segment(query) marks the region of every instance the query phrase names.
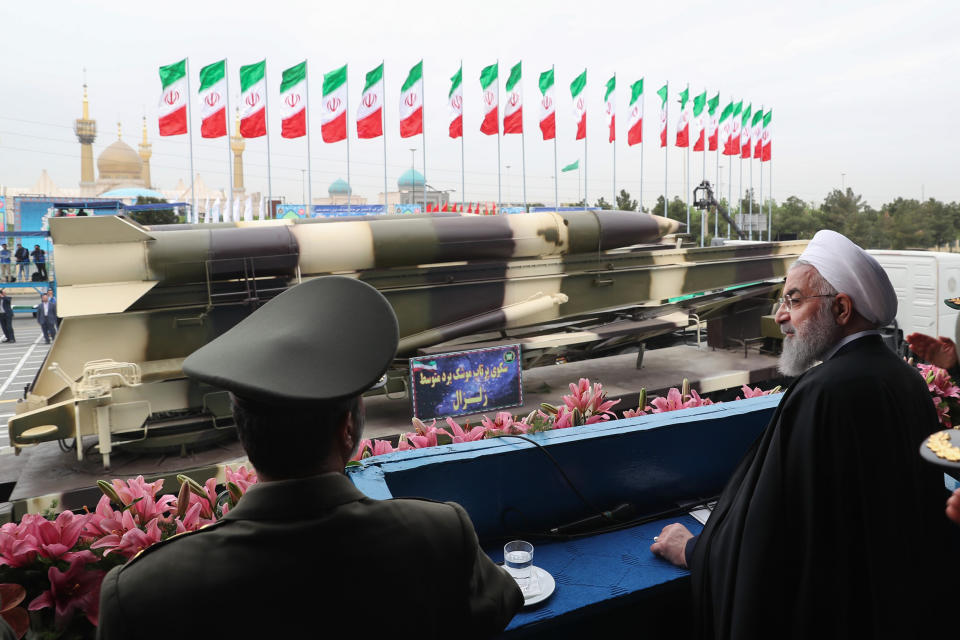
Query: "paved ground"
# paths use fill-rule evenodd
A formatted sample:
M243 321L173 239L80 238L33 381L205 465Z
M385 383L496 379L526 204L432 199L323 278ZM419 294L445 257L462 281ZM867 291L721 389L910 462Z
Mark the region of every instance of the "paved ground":
M12 344L0 343L0 455L13 453L8 442L7 420L14 414L14 403L23 397L24 386L30 383L43 363L50 346L45 344L39 324L31 316L21 315L14 319L14 331L16 342Z

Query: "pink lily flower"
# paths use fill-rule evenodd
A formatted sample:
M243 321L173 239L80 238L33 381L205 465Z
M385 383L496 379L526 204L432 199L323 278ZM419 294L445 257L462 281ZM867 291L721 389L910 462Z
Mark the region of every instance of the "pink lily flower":
M98 617L100 589L105 572L87 569L83 561L73 561L66 573L54 566L49 568L47 576L51 587L31 601L28 607L30 611L51 607L55 608L55 616L58 626L62 626L74 611L79 609L93 625L97 625Z
M684 404L682 396L680 392L677 388L671 388L666 398L654 398L651 402L653 413L659 413L677 410L684 408Z
M625 418L640 417L638 416L648 415L648 411L650 408L649 406L645 409L647 410L638 408L636 409L628 409L624 411L623 416Z
M371 452L371 456L376 456L394 452L394 448L388 440L378 440L373 441Z
M178 518L175 521L177 529L177 534L200 529L204 524L200 517L200 513L201 507L199 503L193 503L188 509L182 520ZM224 514L227 512L228 506L224 504Z
M357 452L350 459L350 461L356 461L358 462L371 455L369 451L371 444L371 439L362 439L357 449Z
M5 566L16 568L22 567L32 564L36 559L39 542L35 536L27 532L26 528L16 523L8 523L0 526L0 567Z
M703 398L694 390L690 390L690 397L684 404L684 408L713 405L713 401L707 398Z
M244 464L235 470L228 466L225 469L225 477L228 482L232 482L240 488L245 493L249 486L258 482L258 476L252 469L248 470Z
M40 556L53 560L61 559L71 562L76 556L85 557L90 552L77 552L71 551L78 542L90 516L86 515L76 515L68 510L60 513L54 521L49 520L40 515L28 514L21 521L21 525L25 526L32 534L31 538L36 541L30 545L37 551Z
M424 448L436 446L438 445L437 439L438 433L435 427L422 436L416 433L411 433L405 434L405 436L414 449Z
M573 415L572 411L566 406L560 408L555 418L554 425L554 429L560 429L569 428L574 426Z
M476 441L484 438L486 432L483 426L478 426L465 430L453 419L448 417L446 420L452 431L447 431L441 428L440 430L445 432L451 439L455 443Z
M158 523L159 519L155 518L148 523L145 531L138 528L131 528L120 536L113 534L105 537L91 545L91 549L98 548L105 548L104 557L114 552L119 553L129 559L141 551L162 540L162 535ZM129 512L124 512L125 517Z

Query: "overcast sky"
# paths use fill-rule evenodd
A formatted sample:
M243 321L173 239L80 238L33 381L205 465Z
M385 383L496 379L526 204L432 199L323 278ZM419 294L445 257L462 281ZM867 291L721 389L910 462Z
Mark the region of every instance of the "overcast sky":
M497 139L480 134L480 68L500 59L502 84L515 61L523 60L527 199L553 203L554 144L542 141L538 126L537 75L555 63L557 83L558 160L561 167L578 159L587 167L589 201L613 195L613 150L606 137L603 97L606 80L617 72L619 128L616 150L616 186L637 195L640 189L641 147L626 147L626 110L631 82L646 78L643 200L649 207L664 190L665 151L658 146L656 89L670 81L671 143L677 114L676 92L689 82L692 93L720 91L721 107L731 98L773 108L773 192L778 201L792 195L818 202L843 180L875 207L898 196L960 201L957 155L960 133L953 119L960 94L955 68L960 61L959 12L951 2L816 2L796 3L724 2L563 2L559 1L415 2L179 2L147 3L112 0L73 2L58 0L41 3L1 3L4 100L0 103L0 185L29 186L45 168L60 187L79 183L79 146L72 131L72 120L80 116L83 74L86 67L92 116L98 122L95 156L116 139L116 122L123 122L124 140L135 148L145 113L153 146L152 175L156 188L170 188L190 175L187 136L157 137L158 67L189 56L194 93L200 66L227 57L232 106L239 95L238 66L267 58L270 100L278 96L281 70L307 58L311 69L313 196L322 196L333 179L347 176L346 143L324 144L319 135L319 98L323 72L349 63L351 181L355 192L374 201L383 188L383 141L355 139L355 113L366 72L385 60L388 174L391 191L416 150L416 167L422 171L423 138L399 139L397 122L400 85L412 64L424 59L427 179L434 188L455 190L452 199L460 200L461 143L447 137L449 79L464 60L466 200L497 200ZM279 137L279 108L270 109L273 193L300 202L307 151L304 141ZM228 186L226 142L200 139L198 110L194 110L194 169L212 186ZM503 200L521 201L521 136L511 135L501 141ZM587 67L589 154L574 138L575 126L569 83ZM248 190L267 192L266 140L247 140L245 179ZM680 196L684 155L670 146L668 193ZM577 172L560 175L560 200L577 199ZM693 180L702 179L702 154L691 154ZM728 193L728 158L721 157L721 190ZM714 182L716 156L708 154L707 178ZM740 161L732 166L734 198L738 188ZM743 162L744 190L749 183L750 163ZM759 189L760 163L754 163L754 186ZM769 165L764 163L764 194L768 192Z

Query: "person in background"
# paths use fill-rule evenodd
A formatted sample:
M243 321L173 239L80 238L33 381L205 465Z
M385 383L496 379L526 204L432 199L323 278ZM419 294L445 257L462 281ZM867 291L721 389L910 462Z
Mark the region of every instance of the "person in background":
M37 243L30 255L33 257L37 275L41 281L45 281L48 279L46 269L45 252Z
M0 289L0 327L4 337L2 342L11 343L16 343L13 327L13 321L14 313L12 309L12 303L10 298L3 289Z
M56 337L57 329L56 319L57 315L56 308L56 303L49 300L45 292L41 297L41 302L37 309L37 320L41 327L45 341L48 345Z
M14 255L17 265L17 279L21 281L27 281L29 278L29 263L30 255L29 251L18 242Z
M12 252L8 249L7 244L2 244L0 250L0 276L3 282L10 282L12 278Z
M873 257L839 233L823 230L816 234L787 275L776 319L785 337L779 370L795 379L780 401L769 424L734 471L700 535L694 536L680 523L666 526L650 549L675 564L690 567L697 636L726 640L781 638L948 638L953 618L928 614L938 600L948 596L960 566L955 530L943 516L944 485L942 472L922 459L917 448L938 426L937 414L924 380L883 343L879 330L896 316L897 296L885 271Z
M202 529L174 537L154 545L106 575L101 586L98 633L99 640L169 638L169 625L144 624L144 620L162 610L186 622L177 628L176 638L313 638L317 637L470 638L498 635L523 604L523 596L514 579L483 552L468 514L458 504L416 499L372 500L357 489L343 471L362 439L364 415L361 393L379 383L394 357L398 341L398 322L387 300L371 286L351 278L332 276L306 281L280 294L221 336L197 350L183 362L183 372L195 381L231 392L238 436L259 478L221 520ZM387 605L398 614L366 615L365 609ZM238 589L256 589L255 603L247 603Z

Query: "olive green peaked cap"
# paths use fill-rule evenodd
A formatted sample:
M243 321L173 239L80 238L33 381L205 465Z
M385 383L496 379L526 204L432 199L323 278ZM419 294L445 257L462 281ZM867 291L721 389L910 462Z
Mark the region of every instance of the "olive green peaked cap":
M285 291L225 333L191 354L183 363L183 371L189 376L229 391L244 399L272 404L293 403L302 404L356 395L373 386L386 371L396 352L398 341L398 324L391 306L375 288L352 278L329 276L306 281Z

